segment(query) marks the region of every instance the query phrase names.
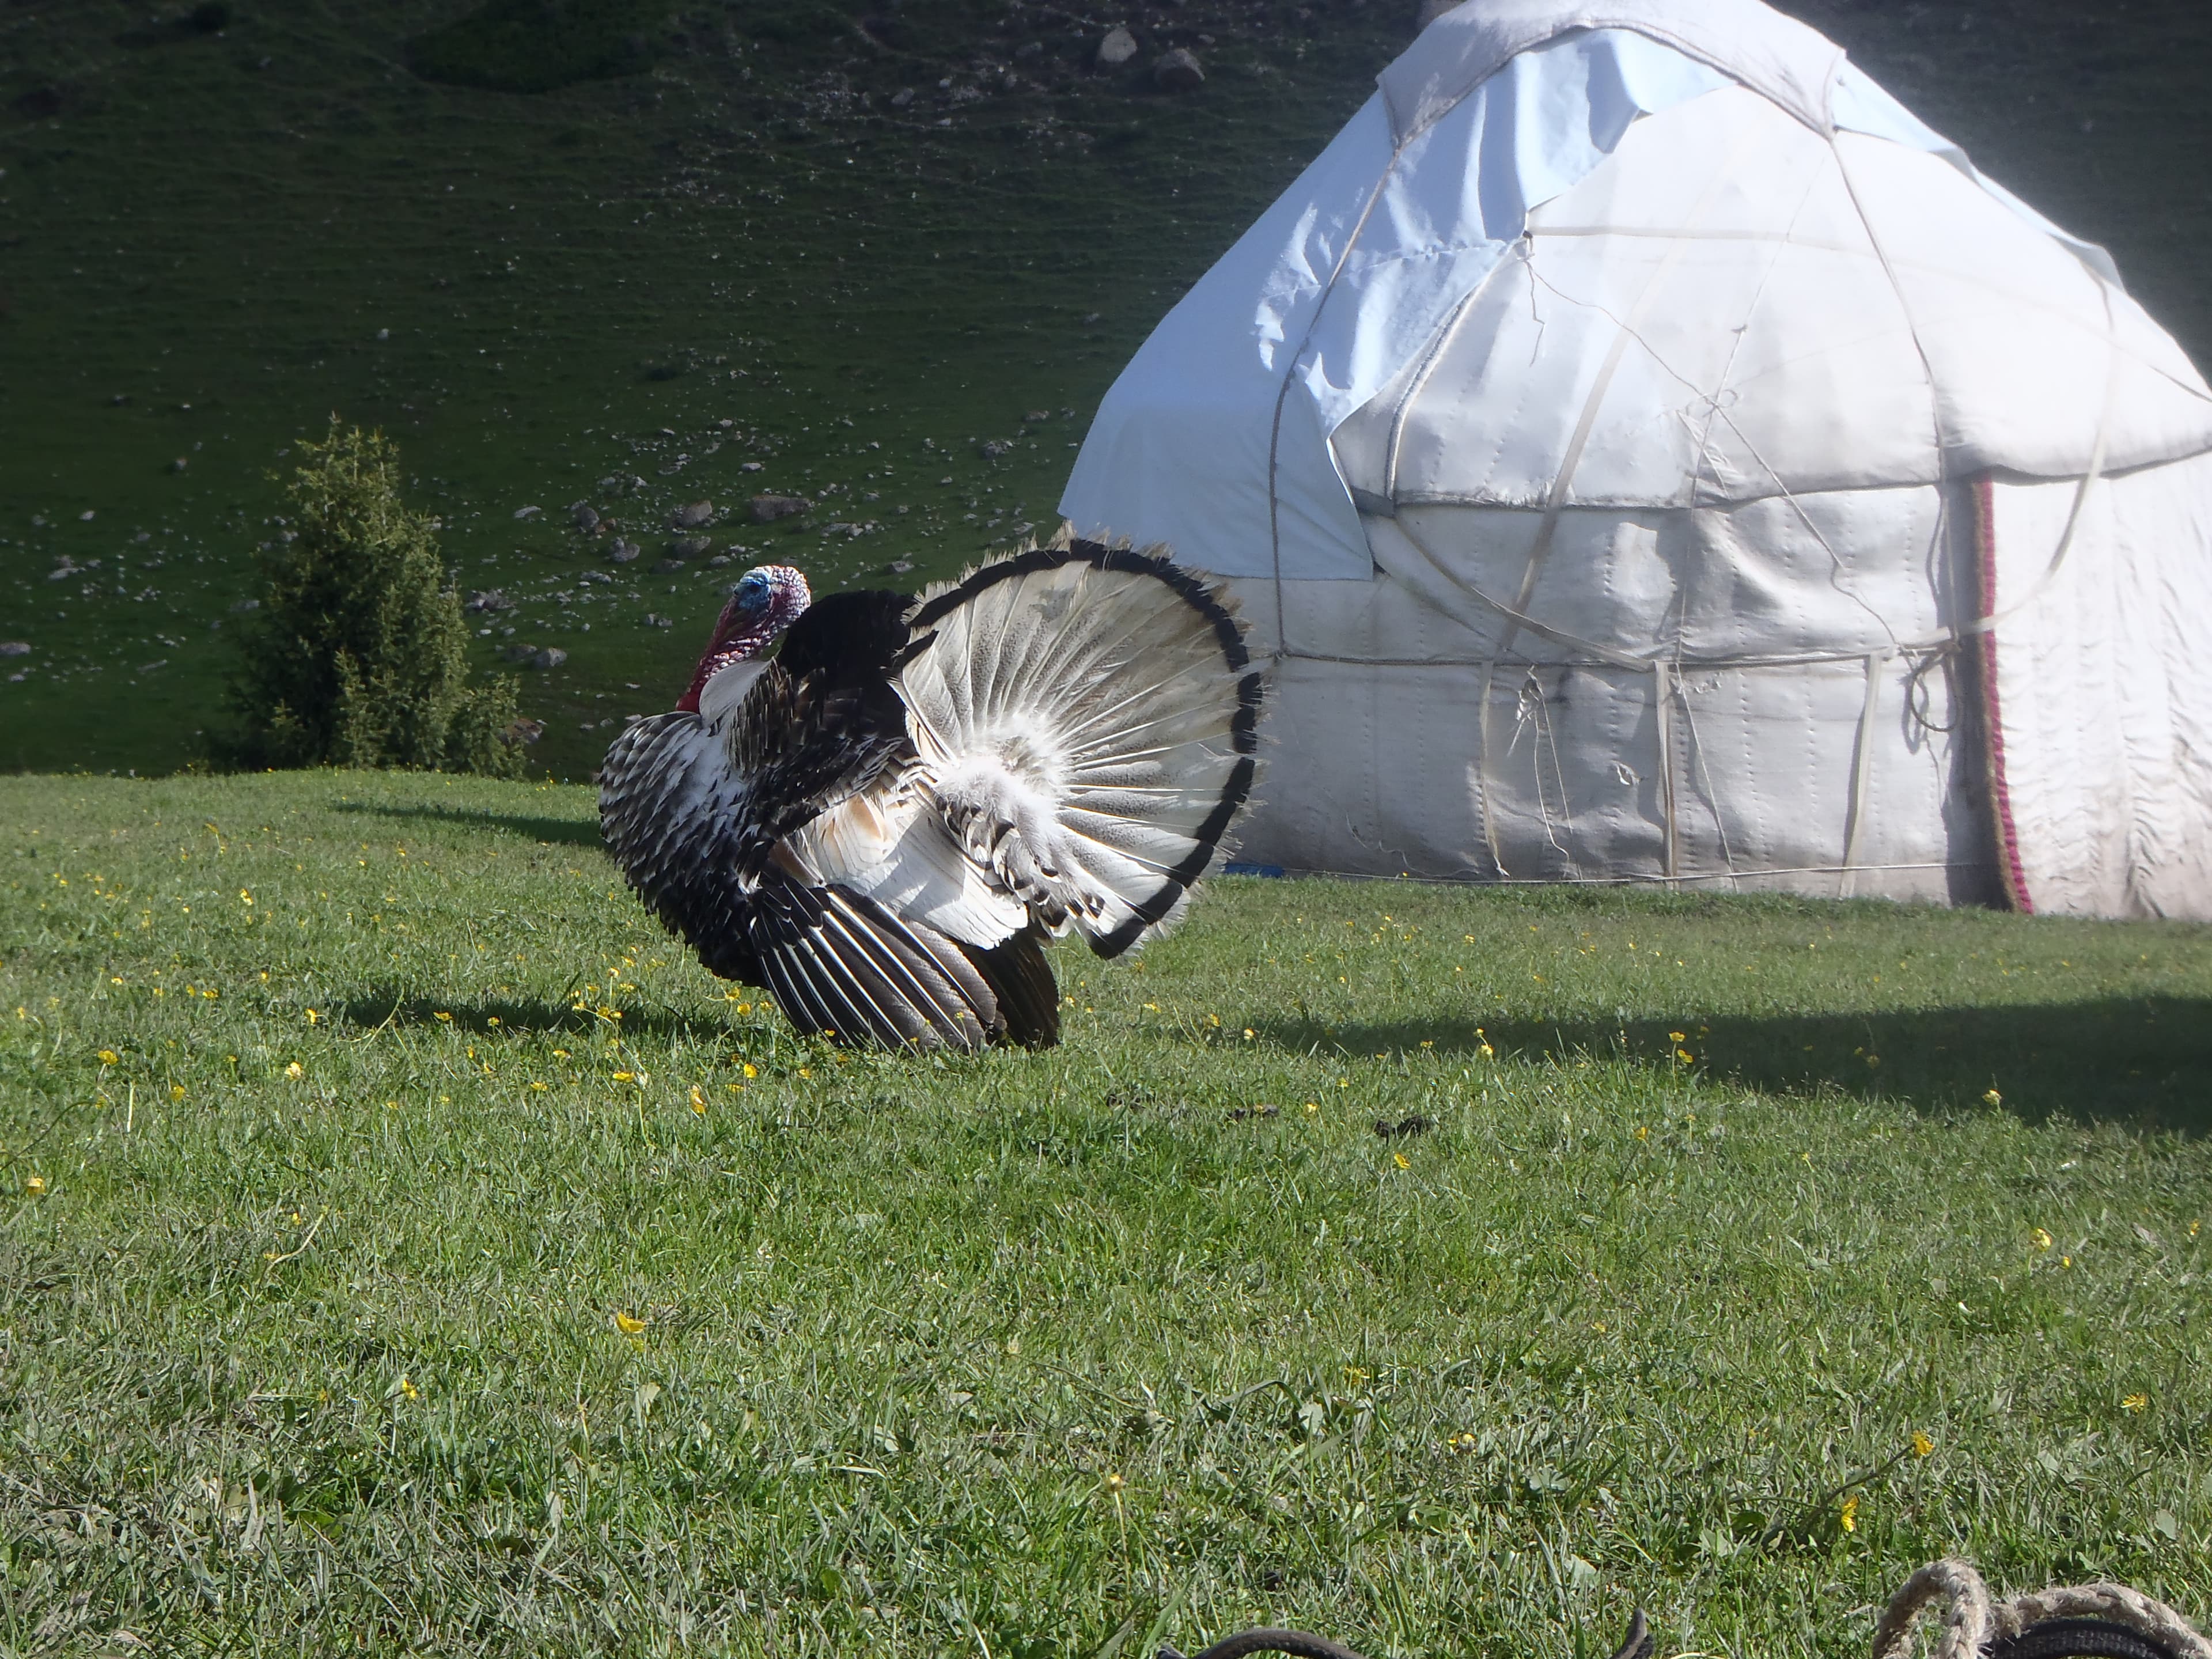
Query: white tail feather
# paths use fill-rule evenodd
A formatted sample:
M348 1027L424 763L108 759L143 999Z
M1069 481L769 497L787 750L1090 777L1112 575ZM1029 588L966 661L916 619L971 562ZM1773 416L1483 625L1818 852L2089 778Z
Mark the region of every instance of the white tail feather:
M1231 614L1220 598L1160 558L1080 545L1024 554L924 597L914 617L923 642L896 678L921 760L919 778L963 850L1057 932L1073 927L1109 955L1172 926L1190 885L1214 866L1252 783L1258 688Z

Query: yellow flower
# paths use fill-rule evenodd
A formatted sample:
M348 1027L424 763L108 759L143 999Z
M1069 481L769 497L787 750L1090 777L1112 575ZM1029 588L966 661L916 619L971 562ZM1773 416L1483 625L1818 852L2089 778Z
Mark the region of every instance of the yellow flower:
M1934 1444L1931 1437L1923 1431L1916 1430L1912 1435L1911 1443L1915 1456L1924 1458L1932 1454Z
M502 1024L501 1019L495 1016L487 1017L487 1024L496 1027Z
M1125 1488L1127 1483L1123 1476L1118 1472L1109 1472L1105 1477L1103 1484L1106 1491L1110 1493L1118 1494Z
M1494 1057L1494 1049L1488 1042L1480 1043L1476 1051L1479 1057L1486 1060Z
M811 1068L804 1066L798 1068L798 1075L803 1079L811 1079Z
M744 1062L742 1066L743 1076L749 1080L757 1079L759 1074L755 1066L749 1062Z
M689 1099L691 1109L696 1114L703 1115L706 1109L706 1102L702 1092L698 1085L695 1085L690 1088Z
M1401 1170L1410 1170L1410 1160L1401 1152L1395 1152L1393 1157L1397 1167Z
M1640 1142L1648 1140L1650 1131L1648 1126L1639 1125L1634 1132L1634 1138Z
M617 1328L625 1335L635 1335L646 1329L646 1322L633 1316L626 1312L617 1310L615 1315L615 1320Z
M294 1061L288 1064L283 1075L289 1079L295 1081L301 1079L304 1075L303 1068L299 1062Z
M408 1376L403 1375L400 1380L400 1389L406 1398L411 1401L420 1399L419 1390Z
M1675 1058L1681 1063L1686 1065L1693 1063L1693 1055L1685 1048L1677 1048L1675 1052Z
M1859 1496L1855 1493L1845 1498L1841 1510L1839 1518L1842 1529L1847 1533L1855 1533L1856 1525L1856 1516L1859 1502Z
M1256 1031L1252 1028L1244 1028L1243 1033L1243 1037L1248 1041L1255 1039Z
M1998 1090L1993 1087L1984 1091L1981 1097L1984 1103L1992 1107L2002 1105L2002 1097Z
M613 1074L614 1080L620 1082L629 1082L635 1080L635 1074L631 1072L624 1070L617 1070Z
M2124 1408L2129 1412L2139 1413L2146 1409L2149 1402L2148 1394L2138 1392L2125 1395L2121 1403Z
M1304 1103L1305 1110L1310 1115L1317 1115L1320 1109L1317 1102L1309 1101Z
M305 1017L307 1022L311 1026L318 1024L320 1017L317 1010L311 1007L305 1010Z
M1670 1042L1680 1044L1686 1042L1686 1034L1680 1030L1674 1030L1668 1033Z
M436 1011L433 1017L438 1021L443 1023L450 1023L453 1018L450 1012L443 1011Z
M184 1086L179 1084L173 1084L170 1092L172 1100L176 1101L180 1100L185 1097L186 1091Z
M2039 1251L2046 1251L2051 1248L2053 1243L2052 1237L2044 1229L2039 1227L2033 1230L2030 1236L2033 1247Z
M46 1193L46 1184L43 1177L36 1175L33 1175L26 1177L24 1183L24 1191L31 1196L41 1196Z
M549 1087L544 1082L533 1080L529 1086L532 1091L545 1091Z
M118 1063L119 1057L114 1050L104 1048L98 1053L98 1058L104 1066L112 1066Z

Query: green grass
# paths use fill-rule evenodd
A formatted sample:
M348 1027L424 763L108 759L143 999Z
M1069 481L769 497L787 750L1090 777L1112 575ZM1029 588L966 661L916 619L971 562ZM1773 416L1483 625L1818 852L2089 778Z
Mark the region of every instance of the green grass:
M273 535L288 447L338 414L394 434L465 589L501 586L523 603L475 644L483 669L505 644L560 645L568 665L527 680L526 711L550 722L532 763L562 777L587 777L623 714L666 707L684 680L729 568L654 577L670 507L702 496L740 509L717 542L802 565L820 586L939 577L1049 516L1097 398L1164 311L1326 143L1411 36L1413 0L1136 0L1122 10L1146 51L1118 76L1081 67L1103 25L1059 7L981 0L568 1L534 37L508 0L236 0L220 33L133 0L15 0L0 19L0 635L34 651L0 663L0 769L169 771L204 750L256 543ZM1798 9L1991 173L2071 229L2111 245L2135 293L2201 358L2212 346L2212 9L2177 0L2089 10L2057 0L1808 0ZM607 65L638 36L653 68L529 94L423 79L407 66L424 49L464 77L545 86ZM620 519L647 556L622 568L565 525L577 498ZM760 530L741 511L755 490L830 492L810 520ZM1151 52L1194 45L1210 78L1188 99L1150 86ZM823 533L832 521L878 526L857 538Z
M2212 936L2199 929L1795 902L1226 880L1139 966L1060 954L1070 1039L1052 1053L913 1062L797 1043L772 1010L708 978L619 891L580 789L323 773L236 780L0 781L1 1433L0 1649L108 1652L118 1628L178 1650L1139 1655L1265 1620L1321 1628L1378 1656L1601 1652L1641 1601L1672 1653L1860 1654L1877 1603L1920 1560L1956 1549L2013 1589L2110 1574L2202 1614L2212 1601L2212 1370L2202 1309L2212 1218Z

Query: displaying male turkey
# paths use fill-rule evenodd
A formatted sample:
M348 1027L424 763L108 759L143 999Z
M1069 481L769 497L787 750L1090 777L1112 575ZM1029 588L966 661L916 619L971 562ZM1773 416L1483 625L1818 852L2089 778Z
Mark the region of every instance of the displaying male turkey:
M1059 1036L1058 993L1041 943L1073 928L1102 957L1116 957L1178 921L1194 884L1216 864L1253 785L1261 687L1232 612L1200 580L1158 555L1066 539L999 561L921 596L858 591L811 603L803 574L783 566L755 568L737 584L676 710L635 723L612 744L600 775L602 830L616 860L641 896L716 975L763 987L800 1030L896 1047L975 1048L998 1040L1045 1046Z

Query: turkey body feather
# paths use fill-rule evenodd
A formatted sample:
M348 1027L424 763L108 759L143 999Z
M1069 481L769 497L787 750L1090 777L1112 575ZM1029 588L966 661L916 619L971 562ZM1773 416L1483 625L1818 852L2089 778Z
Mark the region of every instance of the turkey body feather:
M601 774L602 822L609 848L642 900L718 974L764 987L800 1029L900 1047L971 1048L1004 1039L1039 1046L1058 1036L1058 994L1041 946L1049 935L1079 931L1098 955L1115 957L1175 925L1194 885L1219 861L1255 780L1261 687L1232 612L1203 581L1157 555L1072 541L1016 555L923 595L839 594L803 611L773 661L703 662L696 708L636 722L615 742Z

